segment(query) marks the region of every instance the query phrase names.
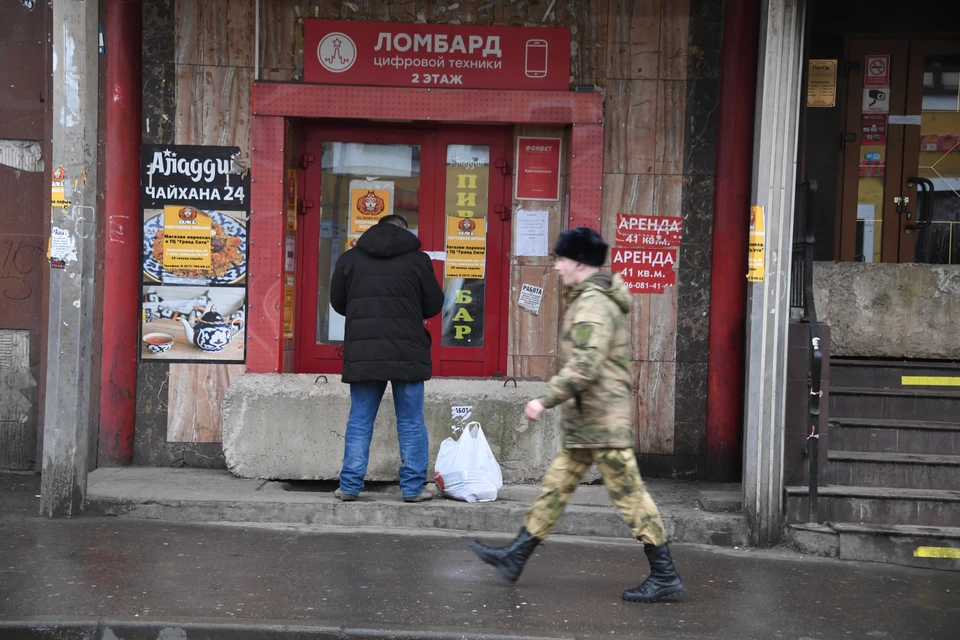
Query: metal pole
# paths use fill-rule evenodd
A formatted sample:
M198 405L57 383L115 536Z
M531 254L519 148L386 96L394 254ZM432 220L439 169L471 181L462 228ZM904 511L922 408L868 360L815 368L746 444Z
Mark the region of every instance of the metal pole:
M748 286L747 314L744 485L744 506L753 544L765 546L777 543L782 522L783 462L787 340L790 309L789 289L792 247L800 93L802 73L805 0L766 0L761 11L760 46L760 65L757 88L757 114L753 156L752 203L763 207L765 231L765 279L761 282L751 282Z
M104 316L111 320L103 325L100 392L99 455L98 466L132 464L136 401L138 330L138 300L140 295L139 178L141 127L141 3L122 0L107 0L105 29L106 87L105 121L109 123L104 132L105 235L103 265L105 277L103 298Z
M724 12L718 121L719 126L713 232L710 301L706 443L708 480L728 482L739 480L742 461L743 357L744 342L748 219L750 201L751 159L756 89L759 16L759 0L726 0Z
M98 6L97 1L55 0L53 6L53 85L52 168L62 180L62 202L53 202L51 208L51 248L53 261L50 276L45 414L40 513L51 517L79 514L86 491L86 480L90 455L88 440L94 309L95 234L97 209L98 87Z

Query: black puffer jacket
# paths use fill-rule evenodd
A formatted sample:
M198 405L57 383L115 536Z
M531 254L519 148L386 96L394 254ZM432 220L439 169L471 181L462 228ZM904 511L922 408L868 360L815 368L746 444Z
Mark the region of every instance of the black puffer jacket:
M445 297L433 272L430 258L420 250L421 241L406 229L390 224L376 224L363 234L354 248L346 252L338 259L331 283L331 304L336 311L346 317L345 332L343 382L354 382L380 380L423 381L432 375L431 340L423 321L440 313Z

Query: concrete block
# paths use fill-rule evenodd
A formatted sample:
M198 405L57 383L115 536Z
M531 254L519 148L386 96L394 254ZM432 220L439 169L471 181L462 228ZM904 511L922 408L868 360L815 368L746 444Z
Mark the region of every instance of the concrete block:
M954 265L900 264L873 264L849 262L814 262L814 290L819 321L832 327L832 356L935 359L960 359L960 332L956 332L956 320L960 313L960 269Z
M344 433L350 407L349 386L341 382L338 376L325 376L327 381L314 375L282 374L245 374L235 379L227 391L223 403L223 448L228 468L238 477L289 480L326 480L338 478L342 462ZM539 423L530 423L523 416L524 405L542 391L544 382L518 381L517 386L494 380L456 379L436 379L426 382L425 420L430 438L430 465L427 478L433 478L433 466L440 443L452 433L451 426L461 423L451 418L453 406L472 406L470 420L479 421L502 470L505 483L535 483L540 481L559 447L559 409L548 411ZM389 385L375 424L366 479L370 481L397 481L400 461L392 394ZM599 477L595 469L584 480L589 483Z

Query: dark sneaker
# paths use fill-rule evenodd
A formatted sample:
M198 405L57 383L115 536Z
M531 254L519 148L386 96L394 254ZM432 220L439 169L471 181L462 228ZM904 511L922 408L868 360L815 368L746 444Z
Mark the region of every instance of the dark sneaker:
M358 498L358 496L354 494L347 494L343 493L341 489L339 488L335 490L334 495L339 500L346 502L356 501Z
M423 502L432 500L433 495L428 489L424 488L417 496L403 496L403 501L408 503Z

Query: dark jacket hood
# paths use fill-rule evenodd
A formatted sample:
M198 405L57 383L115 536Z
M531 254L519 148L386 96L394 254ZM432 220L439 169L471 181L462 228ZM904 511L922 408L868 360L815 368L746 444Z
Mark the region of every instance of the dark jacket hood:
M355 247L372 256L381 259L394 257L421 249L421 243L417 236L407 230L392 224L376 224L363 233Z

